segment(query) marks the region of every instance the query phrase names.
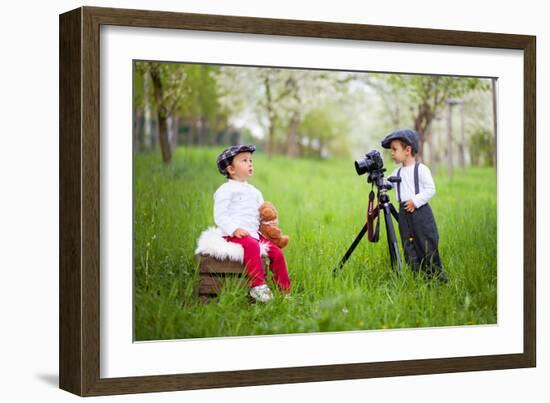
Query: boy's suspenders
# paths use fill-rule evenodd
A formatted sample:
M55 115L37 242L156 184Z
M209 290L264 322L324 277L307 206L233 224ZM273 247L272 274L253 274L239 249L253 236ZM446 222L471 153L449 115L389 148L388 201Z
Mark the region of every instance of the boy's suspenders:
M415 194L419 194L419 166L420 162L416 162L415 164L414 173L414 178ZM397 185L398 200L400 204L402 202L401 197L400 186L400 182L398 182ZM402 167L400 167L397 172L397 177L400 177L400 174Z

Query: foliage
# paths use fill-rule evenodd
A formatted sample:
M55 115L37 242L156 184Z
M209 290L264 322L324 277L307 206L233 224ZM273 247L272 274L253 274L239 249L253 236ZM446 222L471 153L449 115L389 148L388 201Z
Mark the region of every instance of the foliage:
M432 162L453 159L446 150L443 135L448 132L442 113L448 103L462 102L467 121L464 132L467 139L476 127L490 128L492 112L487 107L492 103L487 97L479 96L490 88L489 80L465 77L345 72L282 68L221 66L204 64L136 62L134 73L134 108L144 108L146 98L156 112L155 119L160 142L147 142L161 144L164 157L175 144L198 145L234 144L238 142L251 141L259 145L268 155L283 154L292 157L315 156L344 156L356 148L362 153L379 146L381 137L398 127L413 127L421 136L420 160L423 156L423 145L428 144ZM152 127L150 120L142 124L140 119L150 119L140 110L135 114L136 140L144 142L151 137L142 135L143 126ZM461 137L459 147L452 148L459 151L461 161L465 161Z
M273 153L278 142L284 145L282 149L289 155L295 155L302 137L301 133L297 130L305 116L311 111L322 106L326 102L334 102L342 98L346 91L346 87L342 83L348 73L329 73L325 71L266 68L256 68L224 67L218 72L217 79L223 94L221 100L222 104L232 116L245 115L254 115L258 124L263 127L267 138L267 151L269 155Z
M308 151L305 155L313 154L319 157L324 157L323 151L327 149L331 150L332 156L337 156L344 157L349 155L348 143L346 142L347 134L350 130L350 122L339 105L331 102L324 105L307 113L301 123L299 129L301 136L303 147L306 147Z
M495 146L494 142L494 138L491 133L487 130L483 128L477 128L473 133L470 139L469 145L471 158L473 164L484 166L489 166L493 165L493 151Z
M188 144L212 144L215 140L215 135L226 130L228 118L227 113L223 110L219 101L220 96L218 84L214 76L219 67L211 65L173 63L135 62L134 67L134 107L143 107L146 97L162 119L170 119L174 122L181 123L186 137L183 141ZM167 137L179 136L179 126L171 128L173 132ZM144 77L148 73L152 79L148 87L144 81ZM176 138L172 143L178 143Z
M174 63L148 62L135 62L134 87L134 94L139 97L137 103L142 104L143 100L141 97L149 96L154 107L161 110L163 115L168 116L172 114L189 90L186 84L186 73L182 65ZM159 98L155 96L154 79L153 86L146 90L140 90L144 86L137 85L142 83L143 73L147 73L156 78L162 89L162 94Z
M219 87L215 77L220 68L218 66L186 64L182 66L186 74L186 80L187 95L182 101L179 106L179 111L184 119L190 122L200 122L200 125L208 127L215 131L223 130L227 127L228 115L221 105L220 100L221 95ZM203 131L202 135L207 136L212 133ZM209 141L197 142L205 144Z
M429 142L428 130L433 121L448 102L455 103L456 99L474 91L487 91L491 88L487 81L473 77L461 77L430 75L381 74L369 74L369 82L376 83L374 87L385 94L385 98L392 94L405 98L411 110L411 125L419 134L421 138L421 148L418 155L422 156L422 148L425 142Z

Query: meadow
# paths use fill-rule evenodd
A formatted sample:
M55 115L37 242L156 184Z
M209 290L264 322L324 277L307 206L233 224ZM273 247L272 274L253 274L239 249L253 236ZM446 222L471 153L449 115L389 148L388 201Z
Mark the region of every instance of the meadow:
M230 281L217 300L207 304L200 302L196 295L198 276L194 252L200 232L213 225L213 193L226 179L216 171L215 160L221 148L178 147L170 165L163 164L158 154L135 154L134 160L134 321L136 341L150 340L363 330L494 324L497 317L496 226L496 174L494 168L469 167L464 175L458 173L451 179L440 169L434 177L438 191L431 202L440 235L440 253L450 281L445 285L416 276L406 266L399 277L391 269L385 231L381 224L380 243L370 243L364 238L338 276L334 276L332 271L363 225L370 187L365 176L357 176L351 160L292 159L276 156L270 159L260 152L254 154L255 175L249 182L262 191L264 199L274 203L280 213L280 228L292 238L284 251L292 281L293 290L290 299L275 293L275 299L268 304L251 304L242 288ZM397 205L395 191L390 191L391 201ZM389 173L393 168L393 162L385 160Z

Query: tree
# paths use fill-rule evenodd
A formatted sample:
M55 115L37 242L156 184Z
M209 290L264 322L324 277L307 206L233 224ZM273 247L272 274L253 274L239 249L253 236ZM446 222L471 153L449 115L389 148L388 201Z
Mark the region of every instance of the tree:
M497 129L497 78L492 78L491 81L492 98L493 120L493 131L494 145L492 155L492 164L496 166L496 151Z
M284 123L286 127L286 136L284 145L286 156L297 156L299 153L299 144L301 140L301 136L299 128L305 116L310 112L325 106L331 101L334 108L342 99L346 93L347 81L334 73L330 74L323 71L297 70L288 70L285 84L288 94L283 100L279 106L281 119ZM337 115L331 114L332 118ZM341 73L345 75L348 73Z
M405 89L394 85L387 80L382 78L382 74L370 73L372 74L356 74L355 79L369 86L377 92L384 110L388 117L392 128L397 128L401 126L402 116L403 106L403 99L405 96Z
M237 116L251 113L255 115L259 123L266 128L267 142L266 150L269 157L274 153L276 132L280 128L281 112L280 107L285 98L291 94L285 83L288 77L287 70L268 68L252 68L222 67L217 76L218 83L221 89L221 103L231 116Z
M370 78L376 82L382 81L385 86L393 93L402 94L411 106L412 120L412 124L415 130L419 133L420 139L420 149L418 155L421 160L423 156L425 143L430 142L429 136L430 132L429 128L435 118L445 106L446 101L451 98L459 98L471 91L481 90L482 91L488 90L488 85L483 81L477 78L425 75L374 74Z
M135 142L134 146L136 151L142 151L147 149L151 149L155 142L153 131L152 100L152 88L150 75L148 71L141 62L134 63L133 82L133 99L135 126Z
M178 105L177 112L183 119L189 123L190 130L187 144L210 144L214 142L212 133L227 129L227 114L223 109L220 103L220 89L215 76L220 68L216 66L187 64L182 66L185 72L185 97L183 97Z
M223 67L218 76L218 81L222 89L222 103L232 116L251 114L256 115L257 121L265 128L267 153L270 157L275 151L277 137L280 137L283 151L288 155L298 155L300 144L300 134L298 129L303 118L309 111L316 108L328 99L336 99L338 94L336 76L322 71L264 68L245 68Z
M340 105L334 102L328 102L320 107L312 110L307 113L299 126L299 130L302 136L305 149L303 154L308 155L314 155L320 158L330 153L342 156L348 154L348 150L347 135L350 131L349 124L350 120L343 110Z
M174 112L185 92L185 71L180 64L149 62L140 62L135 64L135 70L136 74L142 73L148 74L151 80L151 93L144 91L143 97L148 97L156 111L158 128L158 135L163 161L168 164L171 160L171 150L169 134L169 119L173 119Z
M142 128L142 121L145 114L144 101L145 97L144 94L145 90L144 75L137 71L134 71L133 78L133 116L134 120L133 125L133 148L134 152L138 151L141 147L144 141L143 136L144 131Z
M482 166L493 166L493 154L495 147L494 138L491 132L485 128L481 127L477 127L470 138L469 146L472 162L474 164Z

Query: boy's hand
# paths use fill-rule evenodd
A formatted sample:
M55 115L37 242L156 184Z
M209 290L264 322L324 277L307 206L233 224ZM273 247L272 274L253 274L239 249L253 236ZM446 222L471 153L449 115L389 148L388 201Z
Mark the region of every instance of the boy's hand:
M409 212L410 213L414 212L416 208L414 204L412 199L410 200L409 200L404 203L404 207L405 211Z
M239 238L245 237L250 235L249 232L241 228L237 228L234 232L233 235L234 237Z

